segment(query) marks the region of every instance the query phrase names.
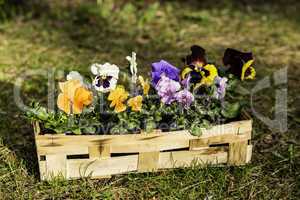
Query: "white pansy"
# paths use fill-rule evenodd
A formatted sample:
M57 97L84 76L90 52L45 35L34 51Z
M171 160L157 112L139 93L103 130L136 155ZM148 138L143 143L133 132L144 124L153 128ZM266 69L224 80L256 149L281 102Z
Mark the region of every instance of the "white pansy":
M91 66L91 72L96 76L93 82L93 85L97 91L104 92L108 92L116 87L119 74L119 67L113 64L108 63L102 64L98 64L96 63Z
M69 72L69 73L66 77L66 78L68 81L71 80L79 80L83 86L84 84L84 80L83 76L78 72L76 71L73 71Z
M119 71L119 67L113 64L108 63L102 64L98 64L96 63L91 66L91 71L94 75L107 76L111 76L117 79L118 79Z
M128 56L125 58L129 61L130 65L130 71L132 75L132 82L135 83L136 83L137 77L137 66L136 57L136 53L134 52L132 52L132 56L130 56L132 57Z

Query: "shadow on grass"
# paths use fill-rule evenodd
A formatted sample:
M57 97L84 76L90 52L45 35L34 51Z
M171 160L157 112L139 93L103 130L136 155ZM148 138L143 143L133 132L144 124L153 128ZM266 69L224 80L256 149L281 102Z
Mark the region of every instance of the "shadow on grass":
M155 58L165 58L174 63L180 63L180 57L171 53L185 51L189 49L180 49L181 46L173 44L165 40L170 35L165 35L164 27L157 27L151 32L157 32L157 34L149 35L146 29L139 30L133 26L126 27L126 24L114 23L108 19L102 17L96 12L97 8L95 2L75 7L69 6L58 8L51 7L49 1L45 1L32 7L26 7L26 10L32 14L30 18L41 22L38 31L44 31L49 34L56 33L60 36L59 40L51 41L51 44L57 47L65 47L71 51L77 51L78 60L90 59L98 53L102 55L105 60L109 58L118 62L123 63L127 62L124 58L130 51L135 50L139 52L144 66L148 64ZM14 85L7 82L0 82L1 92L0 116L1 114L0 134L3 138L5 143L16 153L18 157L24 160L29 172L37 176L37 170L36 150L34 146L34 137L31 125L21 117L22 115L21 110L17 108L13 99L13 91ZM288 5L281 0L279 4L267 3L261 3L261 1L248 1L244 4L233 1L230 5L220 4L215 1L178 1L178 5L183 8L188 7L194 10L198 10L220 9L226 6L233 10L239 10L247 12L248 7L256 9L262 15L266 14L266 9L278 9L282 5L283 12L277 13L285 17L291 17L286 15L292 5ZM25 83L25 89L23 89L24 99L29 103L31 99L28 95L34 94L35 99L40 99L45 97L46 91L45 83L40 80L31 80ZM27 37L26 40L30 41L33 38ZM123 61L117 60L119 56ZM84 50L82 56L80 50ZM170 54L166 54L163 52L170 52ZM295 1L296 6L299 4ZM44 43L45 46L50 44Z
M38 167L34 137L34 133L29 121L26 120L20 108L19 109L14 100L14 89L16 88L14 84L7 82L0 81L1 98L0 107L0 137L3 141L5 145L15 153L18 158L24 162L28 173L38 177ZM42 83L32 79L30 84L26 85L24 88L20 88L21 90L21 98L27 106L31 100L31 98L41 98L43 96L40 91L34 88Z
M239 1L231 0L226 1L212 0L196 1L198 0L187 0L165 1L154 0L152 1L145 1L144 5L148 5L152 3L159 2L162 4L171 2L172 3L177 3L180 5L179 9L184 9L185 7L189 7L193 9L201 10L222 9L227 8L231 10L238 10L246 14L254 11L263 16L266 15L274 14L278 17L287 19L299 24L300 20L300 15L298 11L300 7L300 2L297 0L243 0ZM0 4L0 20L9 19L19 15L26 15L26 13L31 13L33 17L51 16L47 14L53 13L53 4L60 4L65 6L65 11L72 12L74 10L72 5L80 5L91 4L95 7L99 7L96 0L84 1L69 2L62 0L61 2L57 1L42 1L44 2L33 0L12 0L8 1L4 1L5 3ZM115 8L126 5L130 1L124 0L114 1L114 6ZM136 2L133 4L137 4L141 7L142 2ZM114 15L113 11L110 15ZM61 10L57 12L61 12Z

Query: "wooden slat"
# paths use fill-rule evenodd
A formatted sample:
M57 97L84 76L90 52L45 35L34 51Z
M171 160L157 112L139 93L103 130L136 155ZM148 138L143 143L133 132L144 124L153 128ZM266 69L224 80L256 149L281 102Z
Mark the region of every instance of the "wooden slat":
M84 154L88 153L88 146L104 146L109 145L111 153L134 153L146 151L151 148L151 151L161 151L184 148L188 148L190 145L190 140L198 139L198 144L204 146L208 144L229 143L233 141L242 141L246 139L251 139L251 132L246 128L240 128L236 126L241 124L245 127L248 127L251 121L246 121L242 123L233 123L217 126L218 128L213 127L209 132L211 132L209 136L205 134L200 137L193 136L187 131L177 131L168 133L156 134L150 134L116 135L82 136L51 135L41 135L36 138L38 149L40 155L64 153L72 155L80 154ZM240 130L244 131L244 134L238 135L241 131Z
M46 158L46 170L44 174L44 175L46 179L51 179L51 177L60 176L67 177L67 168L66 164L67 162L66 155L47 155Z
M219 164L226 163L228 158L228 154L226 151L220 152L216 152L208 154L203 153L199 155L199 151L177 151L173 152L167 152L160 154L159 165L159 169L177 168L180 167L188 167L192 164L198 165L200 164L204 165L211 164Z
M40 135L36 137L37 143L40 146L49 146L72 145L78 145L78 144L90 146L97 145L101 145L119 143L133 143L139 141L144 141L152 139L154 141L166 141L169 139L180 139L184 138L189 140L199 138L196 136L192 136L186 129L181 131L177 131L160 133L144 134L138 134L116 135L71 135L73 136L59 134L55 135ZM203 130L201 138L205 138L214 136L225 135L235 135L243 133L247 133L251 132L251 121L249 120L247 121L235 122L222 125L218 125L211 128L207 130Z
M46 161L39 161L39 168L40 176L41 180L47 180L47 172Z
M138 162L138 172L147 172L156 171L158 169L159 157L160 152L158 151L156 152L141 152L139 153Z
M88 154L88 146L74 145L65 145L63 146L41 146L37 147L38 154L41 155L53 155L60 154L75 155Z
M154 170L189 166L195 161L201 164L208 164L227 163L231 165L240 165L251 161L252 145L248 145L248 142L251 138L252 120L247 120L215 126L210 129L201 131L203 133L200 137L192 136L187 130L179 131L159 133L159 131L149 134L111 135L82 135L78 136L62 135L35 135L36 141L38 157L42 155L46 155L46 161L39 161L41 176L41 180L51 179L52 176L61 175L67 178L79 178L83 176L91 175L91 178L107 178L114 174L120 174L135 171L141 172ZM79 155L82 154L89 154L90 159L73 159L67 160L65 155ZM140 155L130 155L126 156L110 157L110 153L140 153ZM211 147L209 145L229 143L229 147ZM188 147L191 151L171 151ZM167 150L169 152L158 152Z
M209 148L209 145L205 144L204 145L201 139L193 139L189 141L189 149L190 151L203 149L208 148Z
M248 141L246 140L247 141L234 142L230 143L229 146L229 153L228 164L233 165L242 165L246 163L247 157Z
M247 154L246 159L246 163L249 163L250 162L252 157L252 153L253 145L248 145L247 148Z
M190 137L193 140L197 140L197 144L203 146L207 146L210 144L218 144L235 142L242 141L250 139L247 135L229 135L231 134L208 137L200 138L202 137L196 138L198 137L169 133L171 134L159 136L151 139L127 142L120 142L109 143L105 145L99 145L102 146L110 146L110 153L133 153L149 151L161 151L177 149L188 148L190 147ZM63 153L72 155L80 154L84 154L88 153L88 144L82 144L71 144L48 146L39 146L38 152L42 155L49 154L54 154ZM75 135L70 137L76 137ZM98 146L96 145L90 145L93 146Z
M79 178L91 175L92 176L102 176L119 174L131 172L138 170L138 155L132 155L128 156L112 157L108 159L93 159L67 160L69 178ZM199 163L216 164L226 163L228 155L224 149L211 147L211 150L191 151L160 152L159 157L158 169L162 169L178 167L185 167L189 166L193 162L198 161Z
M110 157L111 152L110 150L110 146L91 146L88 148L89 152L89 157L92 158L106 158Z
M131 156L113 157L112 157L108 159L88 159L68 160L68 171L69 177L67 178L78 178L90 176L92 177L95 176L103 176L119 174L130 172L137 170L138 155L129 155Z
M35 136L39 135L41 131L39 122L36 121L32 123Z

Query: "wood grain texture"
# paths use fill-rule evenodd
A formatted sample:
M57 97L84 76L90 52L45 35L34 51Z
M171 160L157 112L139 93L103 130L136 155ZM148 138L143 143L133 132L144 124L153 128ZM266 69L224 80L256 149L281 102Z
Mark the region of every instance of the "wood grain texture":
M97 176L102 176L120 174L132 172L136 172L138 169L139 155L130 155L128 156L112 157L108 159L92 159L70 160L67 161L68 169L68 178L78 178L90 176L92 177ZM212 152L206 150L196 151L186 151L164 152L159 153L159 160L157 169L166 169L180 167L187 167L194 163L207 164L217 164L226 163L228 155L227 152L222 149L218 148L214 148Z
M251 126L252 122L250 121L235 122L227 124L215 126L208 130L204 131L201 137L193 136L186 130L180 131L158 133L122 135L79 135L81 136L73 135L40 135L36 137L36 142L38 147L39 154L56 154L63 153L72 155L88 153L88 146L105 146L110 145L110 153L135 153L147 151L162 151L176 149L189 148L191 139L198 139L202 145L224 143L229 143L233 141L242 141L246 139L251 139Z
M50 179L53 177L58 176L67 177L67 160L66 155L47 155L46 158L46 163L45 167L46 169L43 175L46 179Z
M242 165L246 163L247 159L248 144L247 146L248 141L247 140L245 141L233 142L229 144L229 151L228 164L233 165Z
M92 158L106 158L110 157L110 152L111 154L110 147L111 146L90 146L88 147L89 157Z
M146 172L157 171L158 167L159 160L159 156L160 152L158 151L154 152L141 152L139 153L138 162L138 172Z
M251 140L252 120L247 120L214 126L210 129L201 131L203 134L199 137L190 135L188 131L161 132L157 131L151 133L116 135L65 135L61 134L55 135L35 135L38 157L45 156L47 160L39 160L40 172L42 180L48 180L57 175L61 175L69 179L85 177L98 178L109 178L111 175L134 172L147 172L156 170L190 166L195 163L200 164L219 164L240 165L250 162L252 153L252 145L248 145L248 141ZM71 155L81 155L85 157L84 159L80 158L66 159Z

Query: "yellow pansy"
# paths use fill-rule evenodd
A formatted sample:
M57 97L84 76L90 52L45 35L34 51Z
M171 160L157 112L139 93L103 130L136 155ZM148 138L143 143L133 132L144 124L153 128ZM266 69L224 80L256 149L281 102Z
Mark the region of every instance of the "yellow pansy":
M118 113L126 110L126 105L124 103L128 97L129 93L125 91L125 88L123 86L119 85L115 88L115 89L111 91L108 97L108 100L111 101L110 107L114 107L114 111Z
M81 84L80 80L75 80L73 79L68 81L59 83L59 85L61 92L58 96L57 102L58 108L69 114L73 113L74 114L78 114L82 113L84 106L90 105L92 102L93 97L92 92L88 90Z
M255 70L251 65L253 64L254 60L252 59L250 60L245 63L244 64L242 68L241 78L242 82L244 79L254 79L256 75L256 71Z
M185 79L188 74L194 70L192 68L188 66L189 67L184 68L181 73L181 78L184 79Z
M148 95L150 89L150 85L147 79L146 82L142 76L139 76L139 81L141 85L143 88L143 93L144 95Z
M143 98L141 95L138 95L138 96L131 98L128 100L128 104L131 108L133 111L141 111Z
M206 85L211 86L209 85L213 84L215 77L218 76L218 72L216 67L212 64L208 64L204 66L201 71L202 78L200 84L202 85Z

